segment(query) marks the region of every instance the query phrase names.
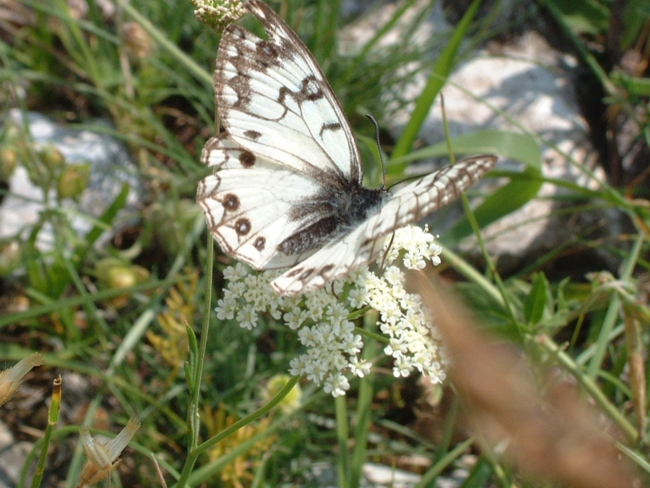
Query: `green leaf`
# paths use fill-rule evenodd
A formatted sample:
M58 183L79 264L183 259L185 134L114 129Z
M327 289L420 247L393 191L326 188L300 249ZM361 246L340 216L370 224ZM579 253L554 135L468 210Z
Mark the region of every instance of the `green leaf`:
M106 231L112 225L113 221L117 214L126 204L130 188L128 184L123 184L119 194L118 194L113 202L104 212L99 218L91 230L86 237L86 241L90 244L94 244L104 231Z
M650 78L644 77L632 77L620 72L613 72L611 76L612 81L618 85L623 87L628 91L638 96L650 96Z
M554 7L563 17L564 21L574 32L593 35L605 33L609 27L609 11L604 5L594 0L546 0L545 5Z
M505 131L485 130L463 135L450 140L454 154L468 154L491 153L525 163L530 168L541 175L541 153L537 142L533 137L523 134ZM393 175L401 175L405 166L414 161L448 155L448 145L443 141L397 158L392 158L388 165L388 174Z
M524 315L527 323L532 325L537 324L540 322L544 314L548 297L549 285L543 273L533 275L533 286L528 296L524 305Z

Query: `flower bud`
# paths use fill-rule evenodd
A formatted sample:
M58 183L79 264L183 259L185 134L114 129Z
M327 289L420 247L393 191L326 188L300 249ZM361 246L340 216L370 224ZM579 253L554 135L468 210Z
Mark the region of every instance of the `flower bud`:
M96 264L95 271L97 278L103 283L106 288L113 289L128 288L146 282L150 277L149 271L142 267L137 265L133 265L116 258L106 258L101 260ZM126 293L110 300L110 303L117 308L125 306L130 297L130 293Z
M69 198L78 196L87 188L90 176L90 166L87 162L86 164L76 165L69 165L65 168L58 181L58 190L59 198Z
M126 51L130 58L135 59L143 59L149 56L152 51L152 47L151 38L147 32L136 22L128 22L123 25L122 32L122 39Z
M7 180L13 173L16 167L17 163L17 152L15 148L11 147L5 147L0 150L0 179Z

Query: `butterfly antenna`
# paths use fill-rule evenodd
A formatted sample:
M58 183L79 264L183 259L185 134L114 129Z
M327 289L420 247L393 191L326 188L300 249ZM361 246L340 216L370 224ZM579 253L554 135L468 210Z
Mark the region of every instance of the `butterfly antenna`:
M366 117L372 122L375 127L376 133L376 143L377 147L382 168L383 183L383 187L386 188L386 166L384 161L380 143L379 127L378 123L374 117L370 114L366 114Z
M371 120L375 127L376 131L376 142L382 168L383 184L383 188L386 188L386 166L383 158L383 154L381 149L379 131L379 126L375 118L370 114L366 114L366 117ZM396 233L393 232L388 246L384 255L381 263L380 268L383 272L384 269L386 258L391 247Z
M382 260L380 267L382 271L382 273L385 269L385 264L388 253L389 253L393 243L395 235L395 232L393 231L388 245L384 254Z
M330 282L329 284L331 285L331 292L335 297L339 302L340 300L340 299L336 293L334 289L334 282Z

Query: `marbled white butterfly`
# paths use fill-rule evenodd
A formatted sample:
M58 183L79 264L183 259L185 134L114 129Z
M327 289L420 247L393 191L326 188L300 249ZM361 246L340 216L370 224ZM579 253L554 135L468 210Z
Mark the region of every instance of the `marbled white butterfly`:
M218 110L225 131L207 141L201 159L215 171L199 183L197 198L205 213L209 230L226 253L258 269L291 268L272 282L272 287L280 294L293 295L318 288L377 258L384 244L385 236L450 202L492 168L498 158L489 154L464 160L428 175L392 193L383 188L369 189L362 186L363 170L353 134L340 105L317 63L301 40L279 16L259 0L249 0L244 7L260 21L269 39L264 40L232 23L224 31L218 53L214 78Z

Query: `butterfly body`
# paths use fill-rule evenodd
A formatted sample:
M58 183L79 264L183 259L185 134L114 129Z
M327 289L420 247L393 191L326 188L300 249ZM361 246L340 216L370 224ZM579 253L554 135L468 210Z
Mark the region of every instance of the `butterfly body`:
M214 77L218 109L225 131L207 142L201 159L215 171L198 185L197 199L205 213L209 229L225 252L257 269L291 268L271 284L278 293L291 295L318 288L377 257L383 246L385 236L397 228L409 224L454 199L494 165L496 156L478 156L431 174L392 193L382 188L369 189L362 186L363 172L358 150L348 122L325 77L304 44L279 16L259 0L248 0L245 8L261 21L268 38L264 40L234 24L229 25L222 36Z
M385 189L368 189L355 183L345 186L328 188L320 194L315 195L303 202L297 203L290 213L290 219L301 221L313 222L284 240L278 247L279 251L289 255L299 254L319 248L325 243L333 240L346 234L371 216L379 211L383 202L388 195Z

